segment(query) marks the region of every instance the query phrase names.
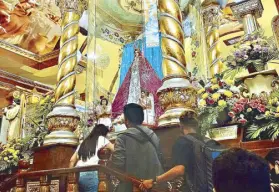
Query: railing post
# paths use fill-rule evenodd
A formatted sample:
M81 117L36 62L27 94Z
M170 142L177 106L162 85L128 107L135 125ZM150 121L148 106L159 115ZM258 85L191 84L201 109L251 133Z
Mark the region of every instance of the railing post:
M24 178L18 178L16 181L16 192L25 192L26 190L26 182Z
M79 173L70 173L68 176L67 192L76 192L80 191L78 189L78 185Z
M98 191L99 192L108 192L109 190L109 182L108 175L104 173L103 173L100 171L98 171L99 182ZM104 165L106 166L109 159L111 155L111 152L107 149L102 149L98 151L98 156L100 160L99 159L99 164Z
M40 179L40 192L50 192L50 177L47 175L43 176L41 176Z

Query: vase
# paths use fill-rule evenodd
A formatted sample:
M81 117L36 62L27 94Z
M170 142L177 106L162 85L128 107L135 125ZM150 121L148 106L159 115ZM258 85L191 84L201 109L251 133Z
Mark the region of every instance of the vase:
M263 63L256 63L252 64L247 67L248 71L250 74L253 73L263 71L265 70L265 64Z
M225 109L224 107L224 110L220 112L219 113L218 117L216 119L218 125L221 126L225 125L231 121L232 120L230 116L228 114L230 110L229 110L227 106Z

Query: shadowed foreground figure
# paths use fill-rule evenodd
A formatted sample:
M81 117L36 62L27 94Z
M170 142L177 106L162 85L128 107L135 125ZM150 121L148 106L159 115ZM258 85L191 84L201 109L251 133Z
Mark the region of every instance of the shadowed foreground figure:
M233 148L224 152L220 156L216 158L213 164L213 181L215 192L271 192L269 171L269 167L266 161L260 157L255 154L239 148Z
M124 107L124 112L125 124L128 129L122 133L118 135L118 136L115 142L115 150L112 156L112 166L117 169L130 175L140 179L147 178L154 178L158 175L163 174L162 164L161 166L160 158L161 154L159 144L159 140L157 136L151 129L141 126L144 119L144 115L143 108L139 105L134 103L130 103ZM116 192L132 192L132 187L131 183L121 182L117 188Z

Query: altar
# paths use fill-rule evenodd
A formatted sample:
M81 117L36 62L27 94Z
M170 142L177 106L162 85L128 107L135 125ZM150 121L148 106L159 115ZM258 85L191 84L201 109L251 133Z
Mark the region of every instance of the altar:
M137 103L143 108L144 114L143 126L150 128L159 136L168 169L171 165L171 147L180 135L179 117L183 111L194 111L198 116L200 131L202 135L217 141L227 148L238 147L252 151L263 157L271 150L279 148L279 84L278 71L279 19L276 2L261 0L231 1L224 0L184 1L169 0L113 1L109 0L97 1L80 0L76 1L8 1L4 0L0 4L0 25L0 97L2 104L2 119L0 133L0 161L4 165L0 171L11 172L21 164L28 165L31 170L35 170L67 168L70 159L76 148L92 131L97 124L104 124L109 132L108 137L113 142L117 136L127 129L123 112L124 105L131 103ZM44 164L45 159L52 163ZM17 22L20 18L22 23Z

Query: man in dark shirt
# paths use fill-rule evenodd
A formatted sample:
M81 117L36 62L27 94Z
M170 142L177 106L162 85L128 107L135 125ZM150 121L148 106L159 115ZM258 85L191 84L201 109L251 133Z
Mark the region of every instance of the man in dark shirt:
M195 112L189 111L185 111L180 117L180 121L181 131L183 136L179 137L175 143L172 150L172 156L174 167L168 171L163 174L151 179L143 181L140 187L143 190L152 188L154 184L155 184L172 180L180 176L184 176L184 180L187 181L187 177L190 178L193 172L194 153L193 152L192 142L186 139L184 135L190 134L199 139L203 139L199 134L197 117ZM188 192L191 190L185 181L185 186L183 190L184 192Z

